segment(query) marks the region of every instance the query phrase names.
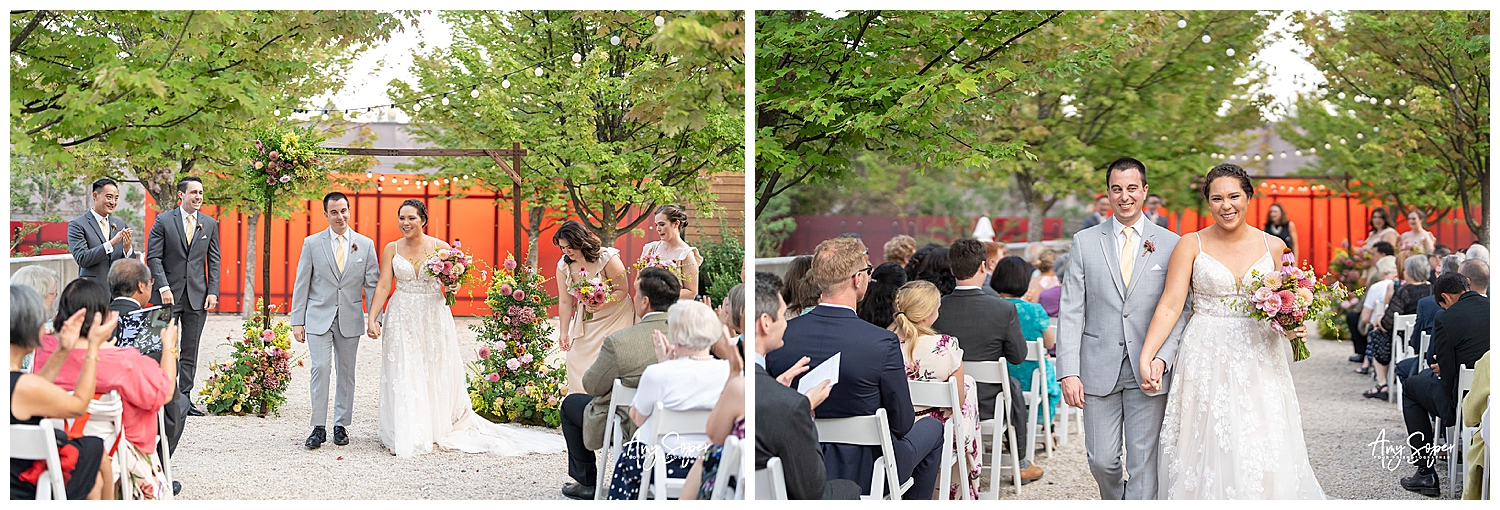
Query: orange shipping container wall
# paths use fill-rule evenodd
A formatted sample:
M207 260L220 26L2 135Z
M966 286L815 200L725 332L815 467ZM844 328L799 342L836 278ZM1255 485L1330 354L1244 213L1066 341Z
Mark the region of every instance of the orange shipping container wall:
M479 268L497 267L511 253L526 249L527 238L523 231L521 248L513 247L513 221L510 199L479 188L470 188L464 198L442 199L416 185L403 192L392 192L392 186L380 191L346 192L351 198L351 228L373 239L378 250L401 236L396 217L401 201L414 198L427 204L429 220L426 233L444 240L462 242L462 248L480 261ZM272 232L270 300L284 312L288 311L302 240L307 236L327 228L321 201L303 201L303 208L289 219L275 219L272 223ZM220 288L218 312L239 312L244 304L245 261L249 224L244 214L223 214L209 199L202 212L218 219L220 226ZM539 271L548 278L549 292L557 293L552 281L561 252L550 241L556 222L549 221L539 243ZM479 315L487 312L484 307L485 289L480 283L459 290L456 306L451 307L455 315ZM647 231L645 236L622 235L615 243L626 263L633 263L645 244L657 238L647 219L637 227ZM688 240L695 243L706 231L717 231L718 221L698 219ZM148 233L159 211L148 196L144 231ZM253 286L260 297L262 253L256 253ZM744 218L742 203L738 209L729 211L729 218ZM256 227L257 245L262 243L264 223ZM729 225L736 236L741 234L743 226L732 221Z

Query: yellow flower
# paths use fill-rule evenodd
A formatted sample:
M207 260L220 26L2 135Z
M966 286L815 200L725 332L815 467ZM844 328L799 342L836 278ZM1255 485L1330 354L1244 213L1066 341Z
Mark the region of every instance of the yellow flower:
M242 406L238 403L236 403L236 404L232 406L232 410L235 412L241 412Z

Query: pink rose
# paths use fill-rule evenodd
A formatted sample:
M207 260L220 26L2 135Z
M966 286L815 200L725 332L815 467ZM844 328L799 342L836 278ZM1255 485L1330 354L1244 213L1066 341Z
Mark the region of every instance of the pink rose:
M600 303L603 303L607 295L602 291L595 291L593 295L593 300Z
M514 259L509 258L504 261L504 267L508 270L513 270L518 266Z
M525 299L525 294L521 289L516 289L512 294L512 298L518 301Z
M268 342L274 339L275 334L273 330L268 329L263 331L261 335L261 339Z
M1259 302L1258 308L1264 312L1274 316L1281 306L1282 305L1280 295L1272 292L1263 300Z
M487 359L491 354L491 350L487 347L481 347L478 352L479 358L482 359Z
M509 284L503 284L499 289L501 294L508 295L512 293L513 289Z
M506 362L506 366L511 370L516 370L521 367L521 362L517 359L513 358Z
M490 372L486 377L489 382L498 382L500 378L499 374L494 372Z
M531 353L527 353L520 357L522 363L527 364L531 363L534 358Z
M1269 299L1275 292L1269 287L1262 287L1254 292L1252 296L1252 300L1257 303L1263 302Z

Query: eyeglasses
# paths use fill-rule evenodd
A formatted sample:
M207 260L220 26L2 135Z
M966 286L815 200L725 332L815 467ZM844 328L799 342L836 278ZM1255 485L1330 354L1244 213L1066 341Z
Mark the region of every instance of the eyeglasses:
M867 262L867 267L857 272L851 276L851 278L857 276L861 273L864 273L868 275L873 276L873 265L868 263Z

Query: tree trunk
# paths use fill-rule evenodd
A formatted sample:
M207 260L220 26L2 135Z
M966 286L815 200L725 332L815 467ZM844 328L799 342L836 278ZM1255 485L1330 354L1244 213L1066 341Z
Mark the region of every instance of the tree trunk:
M246 247L247 253L245 260L244 280L243 284L244 294L241 304L241 310L242 318L248 320L254 314L255 292L254 280L255 275L258 233L256 228L261 216L258 211L247 214L248 235Z
M1044 220L1046 214L1055 201L1055 198L1050 200L1044 199L1031 199L1027 201L1028 207L1028 226L1027 239L1028 243L1038 243L1043 240L1044 230Z
M600 238L602 247L608 247L613 248L618 235L615 205L609 202L606 202L601 205L601 217L604 219L595 231L596 235Z
M132 167L142 186L157 205L158 212L171 210L179 205L175 187L174 177L175 173L170 168L160 168Z
M529 212L527 252L527 259L526 263L532 267L538 267L539 259L538 250L544 216L546 208L541 206L532 206Z

